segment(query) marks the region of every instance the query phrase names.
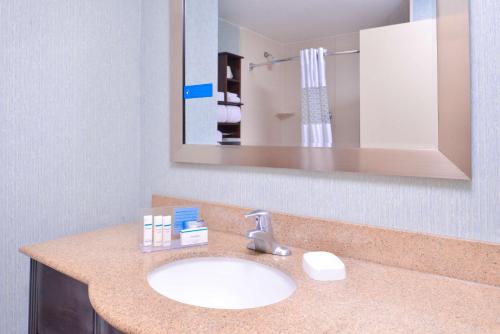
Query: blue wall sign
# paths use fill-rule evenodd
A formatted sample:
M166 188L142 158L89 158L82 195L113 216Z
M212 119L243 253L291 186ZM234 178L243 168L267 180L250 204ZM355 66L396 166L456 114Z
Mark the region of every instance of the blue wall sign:
M210 83L208 84L192 85L184 87L184 99L188 99L203 98L212 97L213 95L213 85L214 84Z

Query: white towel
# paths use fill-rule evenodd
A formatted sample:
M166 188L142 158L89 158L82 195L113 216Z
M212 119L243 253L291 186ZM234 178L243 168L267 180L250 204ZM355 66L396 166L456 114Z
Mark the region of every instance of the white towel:
M230 123L237 123L241 121L241 111L240 107L234 106L228 106L227 109L227 122Z
M236 96L237 95L233 96L229 96L228 94L228 102L238 103L242 102L241 101L240 97Z
M235 93L228 92L227 94L227 98L228 102L234 102L239 103L241 100L239 96Z
M228 111L226 106L222 105L217 105L217 122L222 123L223 123L227 122L228 116Z
M235 93L228 92L227 95L227 102L239 103L241 100L239 96ZM218 92L217 95L217 99L222 102L225 101L224 98L224 92Z
M223 137L223 133L221 131L217 131L217 141L220 142L222 141Z

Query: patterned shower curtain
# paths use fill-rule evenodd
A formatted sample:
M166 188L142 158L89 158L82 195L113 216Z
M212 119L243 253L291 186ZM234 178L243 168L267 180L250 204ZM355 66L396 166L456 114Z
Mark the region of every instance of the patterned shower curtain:
M327 50L323 48L318 49L308 49L302 50L300 54L301 62L301 73L302 95L301 99L302 127L302 146L307 147L333 147L332 125L326 83L326 79L325 58Z

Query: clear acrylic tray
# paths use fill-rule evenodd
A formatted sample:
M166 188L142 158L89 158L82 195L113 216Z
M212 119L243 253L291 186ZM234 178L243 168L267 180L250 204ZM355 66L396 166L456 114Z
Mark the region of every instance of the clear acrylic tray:
M183 220L177 217L183 213L179 212L188 209L196 208L199 213L199 206L191 206L187 207L179 206L161 206L163 207L146 208L141 210L139 218L140 223L138 223L139 234L139 247L142 252L147 253L194 247L206 246L209 242L202 242L191 244L182 244L180 234L178 232L180 228L179 222ZM149 245L145 247L144 243L144 216L171 216L171 239L169 244L163 244L160 246ZM203 225L198 228L208 227L202 220ZM198 215L198 221L200 218L198 213ZM177 226L174 224L177 223ZM154 230L153 235L154 237Z

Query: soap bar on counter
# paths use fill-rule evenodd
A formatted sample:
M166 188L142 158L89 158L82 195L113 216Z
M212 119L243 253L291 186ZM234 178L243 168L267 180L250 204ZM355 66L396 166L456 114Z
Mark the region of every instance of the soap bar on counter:
M336 256L332 253L321 251L315 252L308 252L303 255L303 267L304 271L308 274L310 278L320 281L331 281L342 280L346 278L346 272L344 263Z

